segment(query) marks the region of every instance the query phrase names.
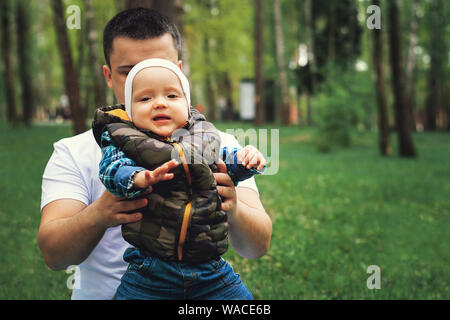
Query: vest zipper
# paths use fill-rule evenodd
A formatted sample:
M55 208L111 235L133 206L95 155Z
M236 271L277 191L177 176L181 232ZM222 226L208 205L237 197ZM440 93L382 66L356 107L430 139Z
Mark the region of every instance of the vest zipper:
M185 208L180 233L177 249L178 260L181 261L183 256L183 248L186 237L187 229L188 226L191 209L192 202L188 202Z
M184 243L186 239L187 230L190 218L192 206L192 202L190 200L186 206L184 212L180 232L179 238L177 246L177 252L178 260L181 261L183 257L183 249ZM191 177L189 169L184 153L182 149L178 143L172 142L174 146L177 150L179 154L188 182L189 188L191 188ZM193 192L190 190L190 194Z

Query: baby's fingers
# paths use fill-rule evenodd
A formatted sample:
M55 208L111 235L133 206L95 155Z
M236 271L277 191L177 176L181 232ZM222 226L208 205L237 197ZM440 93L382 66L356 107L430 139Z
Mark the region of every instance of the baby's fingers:
M266 163L266 162L265 158L261 156L260 162L257 168L258 171L260 171L265 167Z
M178 162L176 160L172 160L165 163L157 168L152 172L153 174L153 176L157 176L165 174L173 168L177 166L178 166Z
M167 174L162 174L157 176L156 179L158 179L158 181L163 181L172 179L174 176L174 174L172 173L165 173Z
M247 162L249 164L246 167L249 169L260 163L259 153L257 152L253 152L249 155L248 159L249 158Z
M239 150L236 155L237 158L242 165L246 165L244 163L245 159L247 156L249 150L248 148L244 148L244 149Z
M168 162L167 162L154 170L151 174L151 184L154 184L160 181L173 179L174 175L173 173L168 173L171 169L177 166L178 166L178 162L176 160L172 160Z

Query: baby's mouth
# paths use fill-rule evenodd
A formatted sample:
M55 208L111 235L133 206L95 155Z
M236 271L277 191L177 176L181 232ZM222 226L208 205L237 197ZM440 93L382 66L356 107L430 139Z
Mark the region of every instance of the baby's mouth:
M151 119L154 121L159 122L168 121L172 119L169 116L165 115L157 115Z

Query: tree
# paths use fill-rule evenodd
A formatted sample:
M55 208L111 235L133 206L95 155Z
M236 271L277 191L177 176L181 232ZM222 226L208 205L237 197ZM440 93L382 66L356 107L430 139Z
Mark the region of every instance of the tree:
M96 107L105 106L106 104L106 99L104 81L101 75L101 64L99 56L99 51L97 41L98 36L95 24L94 9L93 11L92 0L85 0L86 8L86 16L87 24L86 22L87 31L88 35L87 35L89 46L89 53L90 61L93 72L92 72L94 80L95 102Z
M379 140L379 146L381 155L386 156L390 155L391 152L389 144L389 126L388 119L386 95L384 83L383 56L383 52L382 29L374 29L371 31L373 34L373 62L375 70L375 79L378 108L378 118ZM379 6L380 2L379 0L375 0L373 4Z
M255 62L254 66L255 80L255 95L256 111L255 124L260 125L265 122L264 97L264 88L263 65L263 53L264 49L263 42L263 0L255 0L255 12L254 35L254 56Z
M275 23L276 45L276 55L279 72L279 81L281 89L281 107L279 110L280 118L284 124L289 124L289 101L288 82L287 71L284 54L284 42L282 26L281 24L282 18L280 0L274 0L273 4L274 12Z
M419 0L414 0L412 11L411 25L409 39L409 44L407 60L405 80L405 103L410 117L412 130L415 130L414 103L414 93L415 67L416 63L415 58L416 55L414 51L417 45L418 41L418 18Z
M362 29L357 20L351 17L356 17L358 13L357 8L354 3L355 0L313 0L315 1L305 0L305 9L309 14L313 22L312 27L314 30L314 52L316 56L316 63L318 70L328 71L322 68L327 66L329 63L349 68L353 67L355 59L360 53L360 44ZM326 72L320 75L325 81Z
M232 121L234 117L234 104L232 96L233 89L232 86L232 82L230 78L230 76L228 72L223 72L221 76L221 84L224 92L226 105L225 112L225 120L230 121Z
M328 13L328 60L332 62L335 58L336 34L336 0L329 0Z
M31 69L31 56L30 27L30 21L29 10L25 5L24 0L18 0L16 8L17 30L18 55L19 69L22 90L21 91L21 98L23 114L23 120L26 126L30 126L31 125L33 113L35 108L34 106L35 102L32 83L33 73Z
M442 90L445 79L445 75L444 71L449 49L446 46L445 37L443 37L446 31L447 23L443 14L444 6L442 0L434 0L429 3L426 20L429 34L428 40L426 45L430 56L430 65L428 73L428 95L426 101L426 119L425 128L428 130L437 130L437 115L439 111L443 109L443 94Z
M86 129L86 119L87 115L86 108L82 107L80 100L80 88L78 80L78 74L77 70L74 66L66 29L65 19L64 18L63 5L61 0L53 0L51 1L54 17L55 28L57 36L59 49L62 61L65 89L68 97L75 134L84 132Z
M9 0L4 0L0 2L1 25L2 53L2 58L4 66L4 80L5 86L6 106L6 114L8 122L14 127L17 125L17 118L15 97L14 82L13 67L11 53L11 35L12 35L10 14L11 10L11 4Z
M307 124L310 125L312 124L312 109L311 105L310 96L316 88L317 82L317 77L316 79L317 71L317 67L315 53L315 42L313 13L312 4L312 0L305 0L305 30L307 42L307 51L309 70L310 79L309 84L310 89L307 95Z
M206 73L205 78L204 76L206 96L208 104L207 112L208 118L211 122L216 120L216 97L214 87L214 77L212 68L210 71ZM203 42L204 46L203 50L205 54L205 64L209 66L211 65L211 39L205 37Z
M394 102L395 120L398 137L399 155L403 157L416 157L416 152L412 141L411 128L409 118L409 114L405 105L404 76L402 61L401 39L399 25L399 15L398 11L397 0L388 1L389 36L391 69L392 77L392 87L394 98Z
M153 0L126 0L126 9L134 8L138 7L142 7L151 8L153 4Z

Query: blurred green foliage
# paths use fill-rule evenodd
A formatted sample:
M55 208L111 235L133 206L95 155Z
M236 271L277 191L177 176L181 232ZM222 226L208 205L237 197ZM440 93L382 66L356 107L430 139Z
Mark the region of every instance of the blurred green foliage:
M327 79L320 86L312 101L314 108L314 119L316 126L316 137L319 150L325 152L330 151L332 147L338 146L345 147L351 147L351 136L353 131L358 130L367 130L374 129L374 124L376 120L376 100L372 87L372 81L370 72L366 71L358 71L354 69L346 71L339 67L329 65L327 69Z

